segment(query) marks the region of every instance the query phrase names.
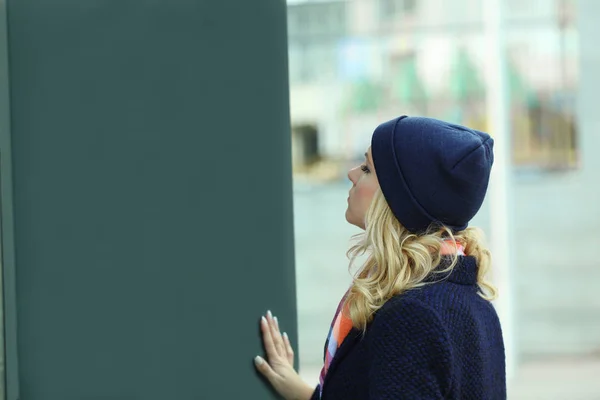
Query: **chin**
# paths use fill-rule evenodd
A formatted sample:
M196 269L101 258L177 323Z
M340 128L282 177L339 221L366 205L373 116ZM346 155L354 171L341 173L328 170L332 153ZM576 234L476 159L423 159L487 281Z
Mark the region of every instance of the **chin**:
M356 221L355 217L354 219L349 209L347 209L345 215L346 221L352 225L353 225L364 230L363 224L360 223Z
M352 215L349 209L350 208L348 208L345 213L345 218L347 222L353 225L356 224L353 221Z

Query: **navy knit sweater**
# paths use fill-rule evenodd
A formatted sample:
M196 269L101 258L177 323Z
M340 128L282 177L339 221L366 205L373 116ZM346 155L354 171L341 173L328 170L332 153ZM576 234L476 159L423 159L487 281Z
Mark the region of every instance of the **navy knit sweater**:
M364 336L357 329L352 329L334 356L323 385L322 400L368 400L391 399L422 400L434 399L479 400L495 400L506 399L505 365L504 345L498 317L492 305L479 296L476 282L477 266L473 257L459 257L459 263L445 279L404 293L389 300L379 309ZM319 400L318 386L310 400Z

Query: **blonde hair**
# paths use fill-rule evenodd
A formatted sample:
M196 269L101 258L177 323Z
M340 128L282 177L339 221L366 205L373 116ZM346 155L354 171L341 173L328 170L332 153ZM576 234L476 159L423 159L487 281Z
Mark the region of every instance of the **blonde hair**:
M490 251L484 246L482 231L477 228L468 228L455 234L447 227L431 227L426 233L418 235L411 233L399 223L388 206L382 192L378 190L366 214L365 232L356 236L360 240L348 250L348 256L351 260L350 268L358 256L367 254L368 258L356 275L345 302L346 309L355 328L365 331L375 312L389 299L410 289L421 287L431 282L424 280L436 273L446 274L454 268L458 260L458 255L453 253L449 266L443 269L437 268L442 260L441 249L445 242L462 245L466 255L475 257L478 266L477 281L482 298L493 300L497 294L496 288L485 279L490 268L491 260Z

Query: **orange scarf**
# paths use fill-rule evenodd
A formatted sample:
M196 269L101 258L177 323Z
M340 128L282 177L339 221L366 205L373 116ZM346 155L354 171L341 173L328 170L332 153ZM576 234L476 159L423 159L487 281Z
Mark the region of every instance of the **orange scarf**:
M348 334L351 330L353 325L346 306L345 305L345 301L349 291L348 290L340 302L334 316L327 340L327 348L324 361L324 365L320 374L320 385L321 391L325 377L336 352ZM440 252L443 255L452 255L455 251L458 256L465 256L463 245L457 243L456 248L453 241L448 240L443 243ZM344 312L340 311L344 305Z

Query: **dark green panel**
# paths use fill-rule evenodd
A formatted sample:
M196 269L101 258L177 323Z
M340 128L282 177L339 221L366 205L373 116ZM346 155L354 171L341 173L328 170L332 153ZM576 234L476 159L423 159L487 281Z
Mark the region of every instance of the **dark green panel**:
M145 399L269 399L266 388L255 375L252 359L260 350L257 319L270 305L296 341L296 330L285 2L277 0L246 1L9 0L8 4L17 291L19 379L22 400Z
M0 342L3 346L0 352L0 400L9 399L9 400L18 399L18 371L17 356L15 271L12 181L12 175L10 121L10 93L8 61L8 48L6 4L5 0L0 0L0 256Z

